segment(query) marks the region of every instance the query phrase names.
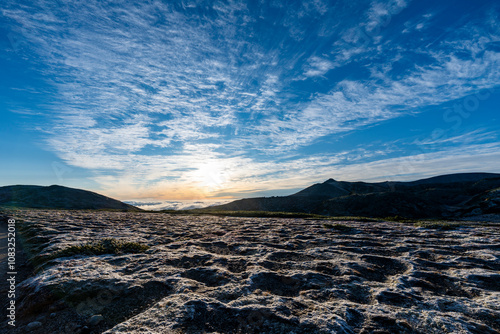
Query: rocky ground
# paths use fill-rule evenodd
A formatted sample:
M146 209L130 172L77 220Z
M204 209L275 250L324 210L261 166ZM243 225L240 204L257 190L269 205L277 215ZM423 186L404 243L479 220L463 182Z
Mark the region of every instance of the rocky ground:
M158 213L141 213L20 210L6 213L18 221L17 225L25 240L24 248L35 263L36 274L18 285L17 315L18 327L9 329L3 319L0 329L12 333L216 333L499 333L500 327L500 225L471 223L466 226L449 226L445 229L427 228L393 222L328 221L278 218L245 218L202 216L175 216ZM115 254L74 254L88 242L97 243L106 237L135 245Z

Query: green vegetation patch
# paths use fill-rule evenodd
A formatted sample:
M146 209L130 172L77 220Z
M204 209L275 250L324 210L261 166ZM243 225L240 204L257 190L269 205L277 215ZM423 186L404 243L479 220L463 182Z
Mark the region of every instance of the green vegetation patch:
M346 221L365 222L379 222L382 220L378 218L363 217L361 216L333 216L331 217L326 217L322 218L325 220L336 221Z
M414 224L415 225L413 226L426 228L430 229L449 230L453 230L462 226L462 224L454 222L442 222L438 221L434 222L425 221L421 221Z
M56 258L77 255L97 255L110 254L133 253L140 253L149 249L149 246L135 242L131 242L110 238L106 238L95 241L92 241L84 244L68 247L57 252L52 255L51 258Z
M413 219L411 219L404 217L396 215L396 216L385 217L384 220L389 221L402 223L409 224L414 224L418 223L418 221Z
M189 215L211 215L218 216L241 217L270 218L313 218L318 219L325 218L325 216L315 214L296 212L283 212L261 211L229 211L221 210L199 209L195 209L191 210L162 210L161 212L172 214Z
M324 225L323 223L323 227L335 230L341 232L350 232L354 230L354 228L353 227L341 224L329 224L325 223Z

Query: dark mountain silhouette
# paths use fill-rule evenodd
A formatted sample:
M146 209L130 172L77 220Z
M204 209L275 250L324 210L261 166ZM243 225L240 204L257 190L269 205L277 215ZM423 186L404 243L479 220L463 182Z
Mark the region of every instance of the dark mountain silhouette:
M335 216L359 216L376 217L399 216L411 218L454 218L485 214L500 214L500 174L486 173L462 173L458 174L445 175L409 182L383 182L375 183L338 181L330 179L322 183L315 184L290 196L253 198L238 200L227 204L208 208L212 210L251 211L288 211L314 213Z
M424 184L454 183L459 182L480 181L484 179L492 178L496 178L500 177L500 174L492 173L461 173L457 174L451 174L432 177L411 182L405 182L411 185Z
M71 188L55 185L50 186L18 185L8 186L0 187L0 206L27 208L67 209L91 209L95 210L102 209L109 209L127 211L140 211L140 209L111 198L92 192L84 190Z

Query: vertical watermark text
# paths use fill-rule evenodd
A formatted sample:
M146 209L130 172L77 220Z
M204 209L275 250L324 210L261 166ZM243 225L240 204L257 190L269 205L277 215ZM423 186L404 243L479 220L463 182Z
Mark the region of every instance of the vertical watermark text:
M7 312L8 324L11 326L15 326L16 316L16 277L17 273L16 268L16 242L15 238L16 234L16 228L15 223L17 222L13 219L8 219L8 237L7 235L8 248L7 252L8 258L7 269L8 267L7 275L8 287L7 296L9 302L7 308Z

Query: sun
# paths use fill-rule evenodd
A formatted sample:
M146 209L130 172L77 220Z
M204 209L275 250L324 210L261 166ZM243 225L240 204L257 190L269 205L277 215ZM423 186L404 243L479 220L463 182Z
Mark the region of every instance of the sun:
M193 176L195 181L200 184L201 187L206 190L211 191L222 189L228 180L228 175L225 167L221 163L214 161L206 161L208 162L199 165Z

